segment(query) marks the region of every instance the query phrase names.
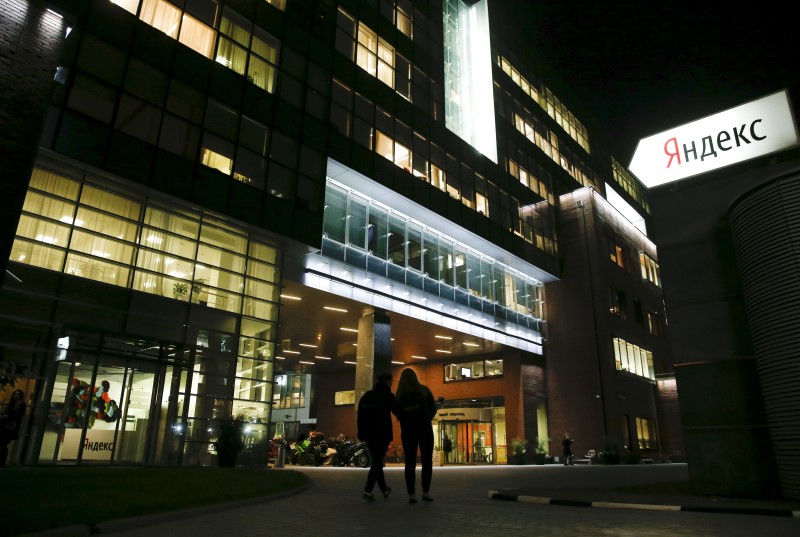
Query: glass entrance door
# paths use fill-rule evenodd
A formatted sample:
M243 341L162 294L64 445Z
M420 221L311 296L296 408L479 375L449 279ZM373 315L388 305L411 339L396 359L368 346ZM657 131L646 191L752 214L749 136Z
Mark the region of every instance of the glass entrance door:
M469 464L490 463L494 462L494 447L492 423L488 421L468 420L444 420L439 422L439 444L444 454L444 463ZM449 453L445 448L448 439L451 447Z
M148 432L153 411L154 387L157 366L144 362L134 366L120 359L99 357L93 360L88 355L79 355L80 361L66 361L59 364L52 395L50 418L43 439L40 461L53 457L56 462L82 464L109 464L113 463L142 464L146 460Z

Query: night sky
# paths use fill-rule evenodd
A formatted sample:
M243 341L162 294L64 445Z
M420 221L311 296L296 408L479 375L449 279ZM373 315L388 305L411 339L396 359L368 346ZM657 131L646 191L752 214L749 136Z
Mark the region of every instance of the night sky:
M794 104L796 118L800 110L800 49L798 23L789 6L770 2L725 3L651 2L644 1L582 2L523 0L499 0L518 15L513 23L527 36L536 53L564 83L563 88L553 87L555 92L568 106L572 105L578 118L601 127L611 135L603 141L617 159L627 167L640 138L704 117L787 88Z

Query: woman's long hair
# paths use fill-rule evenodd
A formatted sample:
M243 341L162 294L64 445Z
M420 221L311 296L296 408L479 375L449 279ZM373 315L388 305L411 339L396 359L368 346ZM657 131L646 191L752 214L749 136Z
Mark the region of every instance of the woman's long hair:
M399 398L406 392L422 392L420 383L414 370L410 368L406 368L402 372L400 377L395 395Z

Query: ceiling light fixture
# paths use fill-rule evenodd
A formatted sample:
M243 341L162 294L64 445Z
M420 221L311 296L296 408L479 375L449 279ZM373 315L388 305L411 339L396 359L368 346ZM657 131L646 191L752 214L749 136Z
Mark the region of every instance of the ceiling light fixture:
M411 355L411 358L423 360L427 360L427 357L423 356L415 355Z
M404 363L399 361L394 361L394 360L390 362L393 364L400 365L404 365Z
M331 358L330 357L315 355L314 357L315 359L326 360L331 360Z
M436 352L441 353L451 354L452 352L448 350L445 350L437 349Z
M299 346L305 347L316 348L317 348L317 345L313 344L300 343Z
M463 345L466 346L474 347L478 347L481 346L477 343L471 342L463 342Z
M299 361L300 364L311 365L315 365L315 363L314 362L306 361L301 361L303 360Z
M350 361L346 360L344 362L345 364L356 365L358 364L354 361Z
M282 351L286 354L300 354L300 352L299 351L287 350Z
M293 296L294 295L280 294L281 298L288 300L292 300L301 301L302 299L301 297Z
M344 327L341 327L340 330L348 332L353 332L358 333L358 330L356 329Z
M453 338L449 336L436 335L435 338L441 339L452 340Z
M324 306L323 309L333 311L346 313L349 311L345 309L344 309L327 306Z

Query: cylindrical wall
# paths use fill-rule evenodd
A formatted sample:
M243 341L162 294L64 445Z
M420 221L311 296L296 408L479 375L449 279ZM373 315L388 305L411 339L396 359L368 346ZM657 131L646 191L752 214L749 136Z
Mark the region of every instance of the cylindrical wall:
M729 216L743 288L748 319L751 329L766 413L783 495L792 498L800 498L800 381L800 173L793 173L763 185L742 196L732 205Z

